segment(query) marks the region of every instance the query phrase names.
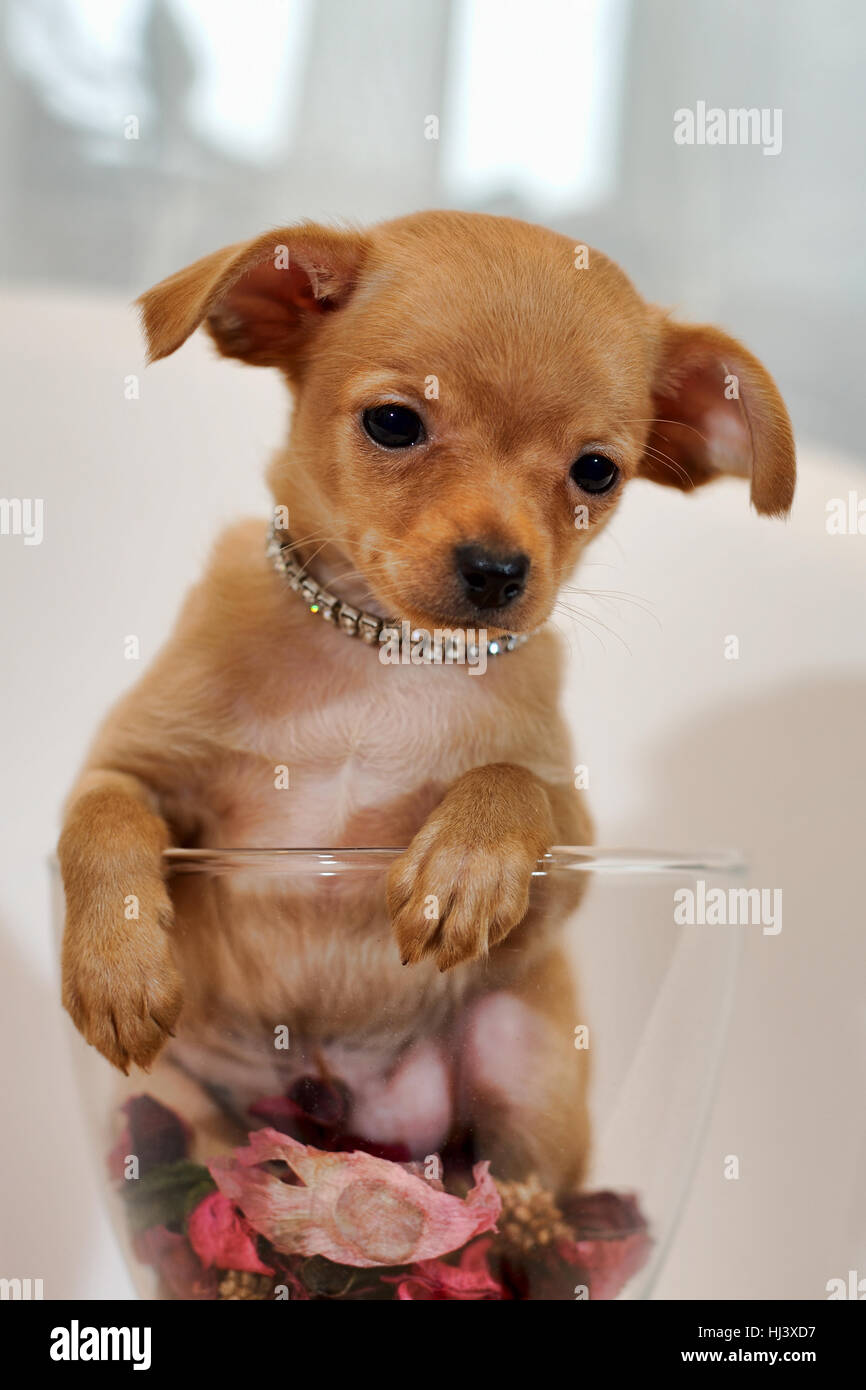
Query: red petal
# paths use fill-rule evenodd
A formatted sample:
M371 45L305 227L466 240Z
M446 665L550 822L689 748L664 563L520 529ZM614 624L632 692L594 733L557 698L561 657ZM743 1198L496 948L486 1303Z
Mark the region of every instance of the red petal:
M257 1252L254 1232L229 1200L218 1192L209 1195L200 1202L189 1217L187 1231L190 1243L204 1266L272 1275L274 1270L261 1262Z
M487 1240L478 1240L469 1245L462 1253L459 1265L455 1266L440 1260L421 1261L413 1265L408 1277L386 1277L384 1281L398 1283L397 1298L411 1300L436 1298L462 1301L503 1298L503 1288L494 1278L487 1265L487 1255L491 1242Z
M634 1195L602 1191L574 1194L562 1207L575 1228L574 1239L559 1241L557 1249L561 1258L579 1273L581 1281L588 1286L590 1298L594 1300L612 1300L646 1261L652 1243L645 1220Z
M189 1127L176 1113L147 1094L142 1094L129 1099L121 1108L126 1118L125 1129L109 1155L109 1170L112 1176L124 1177L124 1161L127 1155L135 1155L139 1164L139 1176L143 1176L154 1167L178 1161L187 1156L191 1134Z

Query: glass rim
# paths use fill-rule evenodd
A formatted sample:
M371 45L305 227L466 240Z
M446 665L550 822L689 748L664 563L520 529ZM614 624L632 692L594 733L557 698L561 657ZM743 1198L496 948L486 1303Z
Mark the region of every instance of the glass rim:
M170 847L163 852L163 862L171 873L211 873L245 869L256 869L263 872L310 873L331 876L336 874L384 869L404 852L403 847L297 848L258 847L250 848L192 848ZM556 845L538 860L534 875L541 877L565 872L620 876L698 875L702 873L741 874L748 865L742 851L735 849L672 851L658 849Z

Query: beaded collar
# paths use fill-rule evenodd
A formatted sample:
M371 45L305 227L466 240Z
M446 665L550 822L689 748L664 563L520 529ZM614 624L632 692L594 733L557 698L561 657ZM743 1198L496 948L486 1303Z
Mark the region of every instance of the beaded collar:
M289 537L272 523L269 530L267 552L277 571L294 591L306 602L310 612L322 618L349 636L360 638L366 645L377 646L389 640L401 643L424 644L425 638L432 650L434 641L433 636L396 619L385 619L344 602L317 583L296 557ZM473 634L477 640L467 644L463 632L451 630L437 658L449 663L460 658L461 645L469 662L475 661L482 652L493 657L513 651L527 642L532 633L508 634L488 639L481 628Z

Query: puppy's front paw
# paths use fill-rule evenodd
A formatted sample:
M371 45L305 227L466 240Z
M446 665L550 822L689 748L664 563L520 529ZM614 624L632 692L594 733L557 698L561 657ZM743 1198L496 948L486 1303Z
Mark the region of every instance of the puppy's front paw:
M531 877L538 855L537 848L513 836L493 846L468 847L463 839L440 829L431 834L430 821L392 867L388 880L387 901L402 961L407 965L432 955L442 972L467 960L483 957L523 919L528 909Z
M120 886L106 882L79 887L68 903L62 958L63 1004L86 1039L116 1066L127 1073L131 1062L148 1070L173 1029L182 1005L181 979L173 960L167 931L174 923L171 903L159 871L149 866Z

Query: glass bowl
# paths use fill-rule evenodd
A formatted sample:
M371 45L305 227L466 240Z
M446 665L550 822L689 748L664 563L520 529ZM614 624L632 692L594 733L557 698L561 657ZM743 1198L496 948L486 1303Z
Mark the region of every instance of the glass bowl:
M725 1037L743 926L679 925L678 902L731 884L744 869L736 852L690 853L557 847L537 862L527 918L485 962L440 973L432 961L402 968L384 907L384 880L399 849L170 849L165 856L186 1000L174 1035L149 1072L122 1076L69 1026L83 1099L117 1234L140 1297L181 1299L599 1299L648 1297L670 1245L704 1132ZM62 931L62 891L55 868L56 922Z

